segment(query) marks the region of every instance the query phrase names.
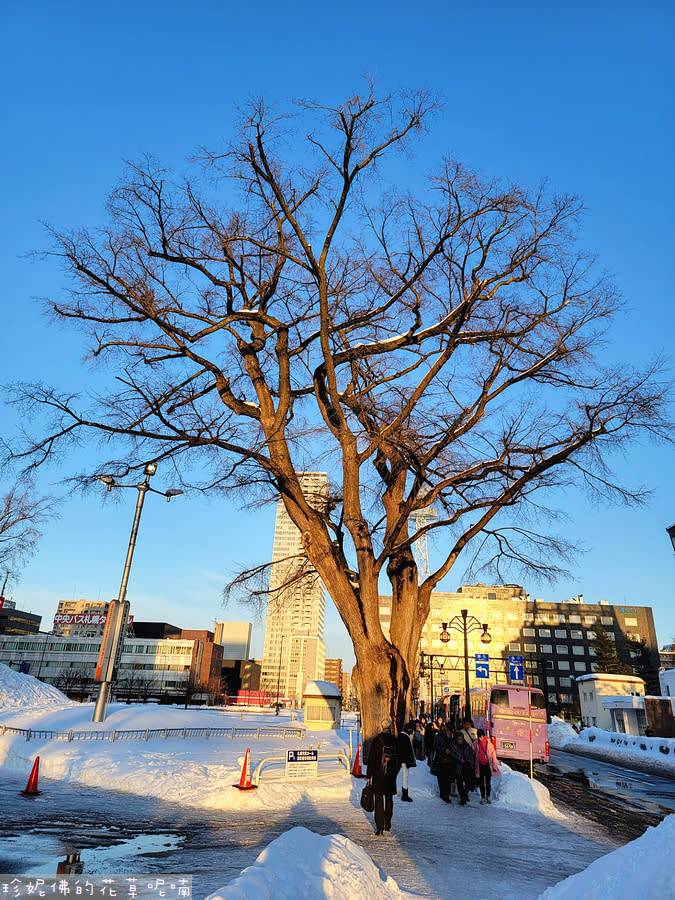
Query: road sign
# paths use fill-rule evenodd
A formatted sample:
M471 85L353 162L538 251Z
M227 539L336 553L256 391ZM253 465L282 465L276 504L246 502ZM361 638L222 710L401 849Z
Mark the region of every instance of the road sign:
M524 676L523 655L509 655L508 659L509 667L509 677L511 681L522 681Z
M288 781L314 779L318 777L318 750L309 749L311 750L288 750L287 753L285 771L285 780Z
M475 678L487 679L490 675L489 658L489 654L475 654Z

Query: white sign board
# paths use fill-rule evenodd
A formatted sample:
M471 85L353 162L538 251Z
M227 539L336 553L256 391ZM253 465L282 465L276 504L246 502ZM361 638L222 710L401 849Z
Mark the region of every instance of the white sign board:
M318 777L318 750L313 750L288 750L286 759L285 776L285 781L295 781L315 779Z

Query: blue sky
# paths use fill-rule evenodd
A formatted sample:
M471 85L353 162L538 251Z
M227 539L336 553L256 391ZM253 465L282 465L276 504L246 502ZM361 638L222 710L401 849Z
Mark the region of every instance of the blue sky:
M215 147L229 137L236 105L259 93L272 102L307 95L331 104L360 89L363 74L374 76L382 90L427 86L444 95L445 107L410 165L429 168L442 153L451 153L473 168L535 184L545 176L556 190L580 194L588 207L581 241L596 252L627 298L629 307L616 322L608 352L620 362L641 364L671 346L675 320L671 283L673 252L674 67L675 9L671 2L519 3L356 3L350 0L338 5L260 2L251 8L227 3L121 2L106 6L82 2L21 4L11 0L2 8L2 101L5 136L1 146L3 283L0 382L40 379L67 388L83 387L94 376L82 363L80 335L55 328L42 317L37 296L58 296L66 282L63 273L49 263L27 259L25 254L48 245L41 220L65 228L102 223L105 197L121 176L124 163L150 151L169 166L178 166L201 145ZM675 561L664 528L675 521L675 460L671 447L635 446L616 463L623 476L654 491L648 505L638 510L593 508L581 494L556 498L567 517L559 530L585 547L569 579L554 586L526 583L531 595L559 601L582 592L587 600L652 605L660 644L675 640ZM184 627L208 627L217 618L249 619L245 610L221 608L222 585L238 565L257 564L272 550L273 508L246 513L217 500L186 496L170 504L151 496L146 506L128 592L136 618L168 620ZM119 502L102 504L103 493L68 499L10 596L50 622L59 599L108 599L117 594L136 492L120 492ZM332 610L327 617L327 654L351 658L345 631ZM58 490L58 480L87 465L83 454L42 475L44 489ZM454 591L462 581L457 568L443 586ZM5 434L16 425L13 412L3 412ZM262 625L255 626L254 651L261 652ZM160 468L154 482L168 488Z

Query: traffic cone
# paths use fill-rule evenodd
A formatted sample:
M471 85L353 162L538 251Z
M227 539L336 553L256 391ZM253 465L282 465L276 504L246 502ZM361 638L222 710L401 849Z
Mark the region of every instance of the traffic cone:
M250 748L247 748L244 761L242 768L239 784L233 786L240 790L254 790L258 786L251 783L250 760Z
M26 788L22 791L20 793L25 796L34 796L43 793L38 788L39 755L35 759Z
M356 754L351 774L353 777L362 778L367 778L367 776L363 773L360 760L361 750L361 743L358 743Z

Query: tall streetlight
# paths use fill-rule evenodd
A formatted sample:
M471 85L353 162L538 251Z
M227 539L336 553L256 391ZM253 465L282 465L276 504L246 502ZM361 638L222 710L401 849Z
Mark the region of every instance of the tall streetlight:
M167 497L167 503L174 497L182 494L183 490L171 489L163 492L150 487L150 477L155 474L157 465L154 461L145 465L144 470L145 480L135 485L118 484L112 475L98 475L98 480L105 484L108 492L114 487L138 489L138 497L118 598L110 602L96 668L95 680L100 683L99 692L94 711L93 722L105 721L108 701L112 683L116 680L123 647L128 618L129 604L126 598L127 585L145 496L148 491Z
M280 707L279 701L280 685L280 676L282 660L282 654L284 639L285 635L281 634L281 639L279 655L278 670L277 684L276 697L276 701L275 708L277 717L278 716Z
M480 639L483 644L489 644L492 639L488 631L488 624L480 622L476 617L468 615L468 610L464 609L460 611L460 616L456 616L447 623L443 623L440 638L445 645L451 639L448 629L460 631L463 635L465 680L465 718L471 718L471 709L469 683L468 640L468 634L479 629L482 633Z
M434 695L434 685L433 681L434 663L435 655L422 653L421 652L420 669L420 677L424 677L426 673L427 666L430 673L430 707L432 720L435 718ZM435 669L442 675L444 672L444 663L436 663ZM425 660L425 656L428 661L427 663Z

